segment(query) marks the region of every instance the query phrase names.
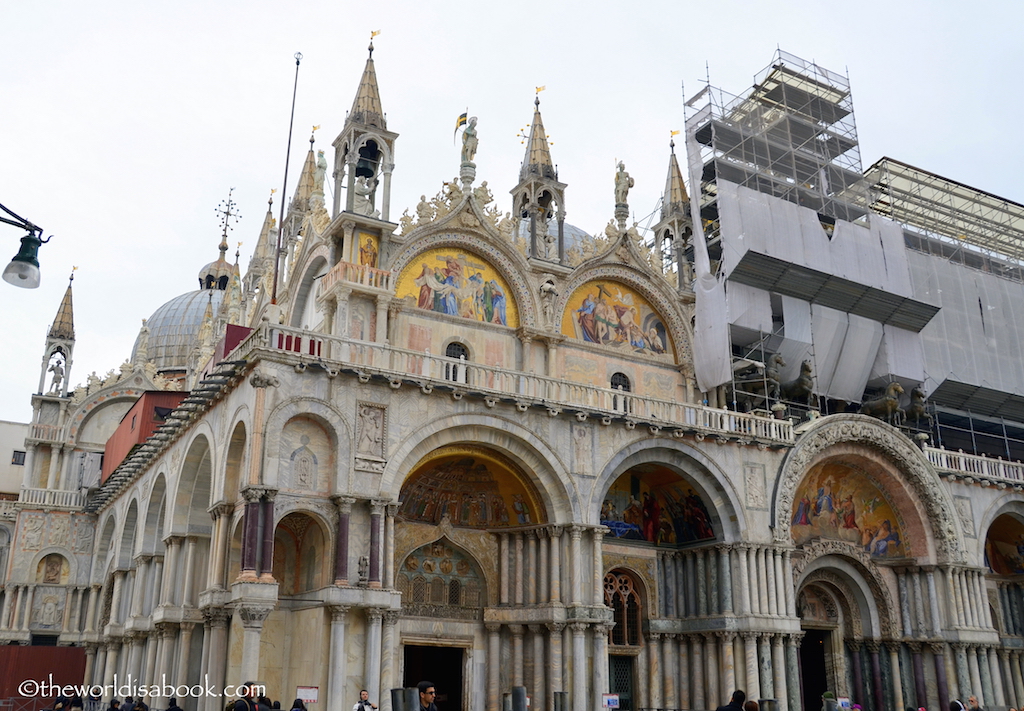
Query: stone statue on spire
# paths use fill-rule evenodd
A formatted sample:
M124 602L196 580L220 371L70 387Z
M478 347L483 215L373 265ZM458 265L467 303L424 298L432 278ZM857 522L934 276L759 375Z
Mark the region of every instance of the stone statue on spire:
M634 187L634 181L625 169L624 163L620 161L617 167L618 169L615 178L615 201L617 205L623 205L627 204L628 192L630 188Z
M464 165L472 165L478 148L478 138L476 128L478 118L474 116L469 119L463 134L462 161Z

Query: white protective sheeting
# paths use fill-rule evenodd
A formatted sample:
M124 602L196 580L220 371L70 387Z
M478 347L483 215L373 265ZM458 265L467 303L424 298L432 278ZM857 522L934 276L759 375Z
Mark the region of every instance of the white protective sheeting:
M911 283L901 226L883 217L872 215L868 226L837 220L832 238L828 237L815 211L726 181L718 181L718 200L725 273L730 274L747 251L753 251L902 296L911 296Z
M1019 305L1024 303L1024 284L918 252L908 251L914 297L936 303L942 308L921 333L927 389L929 393L946 379L1024 396L1024 327L1017 323L1024 316Z
M731 359L731 349L724 279L720 281L710 270L710 262L700 214L699 195L700 178L702 171L700 147L695 136L695 128L689 128L687 132L688 165L691 183L691 212L693 216L695 265L695 318L693 350L695 376L699 390L705 393L732 380Z
M812 338L814 373L816 384L815 392L822 394L828 392L832 383L846 337L848 318L846 313L812 303L811 309L812 317Z
M826 392L827 396L836 400L860 402L883 336L883 324L857 315L850 314L845 338L832 380Z
M781 296L784 325L784 337L776 350L786 363L781 375L784 381L794 380L799 374L801 363L805 360L812 360L812 350L811 346L812 338L811 311L809 302L786 296Z
M727 282L726 287L728 314L728 323L734 325L769 334L772 330L772 313L770 295L767 291L736 282Z
M925 378L924 367L924 356L921 337L918 333L884 324L882 336L874 363L869 374L869 379L882 379L887 380L892 376L904 381L923 382Z

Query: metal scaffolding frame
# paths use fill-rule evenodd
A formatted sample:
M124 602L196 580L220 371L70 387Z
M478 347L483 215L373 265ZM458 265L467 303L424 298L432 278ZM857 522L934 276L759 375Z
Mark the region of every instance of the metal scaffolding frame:
M907 244L912 248L1022 281L1024 262L1024 205L1009 200L920 169L889 157L883 157L865 172L871 190L873 211L891 218L916 235L907 235Z

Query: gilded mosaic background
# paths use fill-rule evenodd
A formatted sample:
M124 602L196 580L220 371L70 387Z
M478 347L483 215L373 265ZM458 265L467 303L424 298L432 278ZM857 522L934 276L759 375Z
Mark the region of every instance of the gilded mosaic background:
M612 346L633 352L658 355L674 351L662 318L645 299L632 289L617 282L601 280L588 282L576 289L568 301L562 320L561 332L565 335L578 340Z

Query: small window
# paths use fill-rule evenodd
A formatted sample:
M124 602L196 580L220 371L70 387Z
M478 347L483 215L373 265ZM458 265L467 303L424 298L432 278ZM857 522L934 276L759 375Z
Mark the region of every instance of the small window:
M458 342L451 342L446 349L446 356L459 362L445 362L445 379L454 382L463 383L467 383L467 368L465 364L468 359L468 349L462 344Z
M22 466L25 464L26 452L22 451L14 450L12 458L12 465Z
M137 419L137 415L133 415L131 423L131 430L134 431L136 427Z
M611 388L627 392L631 392L631 386L630 379L625 374L618 372L612 375L610 380Z

